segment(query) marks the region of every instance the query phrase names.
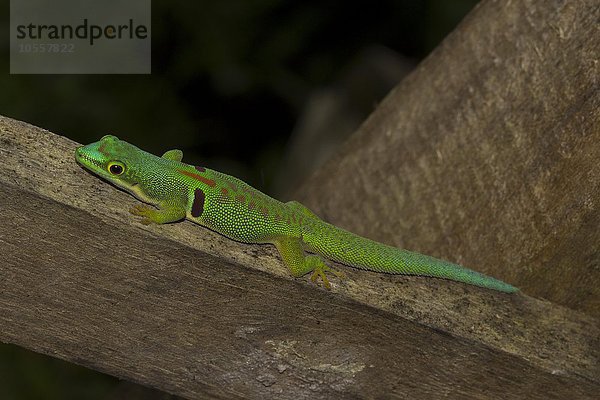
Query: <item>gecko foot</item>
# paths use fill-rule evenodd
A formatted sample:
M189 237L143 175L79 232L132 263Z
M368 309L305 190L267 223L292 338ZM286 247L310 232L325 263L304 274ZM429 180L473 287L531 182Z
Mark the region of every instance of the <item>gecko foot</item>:
M153 221L151 217L157 211L152 208L146 205L142 204L137 204L129 209L129 212L134 215L143 217L140 222L145 225L150 225Z
M318 259L318 265L314 269L310 279L311 281L316 283L319 278L322 280L323 284L326 289L331 289L331 285L327 277L326 273L333 273L337 278L341 280L345 279L345 275L341 272L335 270L323 263L322 260Z

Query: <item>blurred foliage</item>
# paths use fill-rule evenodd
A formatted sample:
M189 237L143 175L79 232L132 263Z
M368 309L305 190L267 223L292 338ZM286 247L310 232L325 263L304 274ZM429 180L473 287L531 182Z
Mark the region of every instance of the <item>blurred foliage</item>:
M47 400L104 399L113 389L116 382L115 378L53 358L22 349L15 346L0 345L0 397L4 400L39 399Z
M229 171L264 189L268 187L268 171L276 167L277 160L261 154L277 155L284 144L309 93L314 89L334 81L363 47L375 43L384 45L406 56L422 59L474 4L474 0L430 1L404 0L370 2L363 0L353 2L325 1L228 0L220 1L154 1L152 11L152 75L9 75L6 70L0 77L0 113L37 125L84 143L93 141L107 133L113 133L157 154L174 145L181 147L189 160Z
M427 55L478 1L472 0L391 0L346 2L329 0L280 1L276 0L169 1L154 0L152 6L152 75L8 75L8 59L2 64L3 72L0 76L0 114L28 122L83 143L91 142L108 133L113 133L153 153L160 153L174 146L184 150L186 162L205 165L236 175L263 190L267 189L283 148L308 95L313 91L334 82L364 47L373 44L384 45L405 56L420 59ZM0 345L0 392L3 399L103 398L114 379L75 366L20 350L12 346ZM8 12L0 14L0 25L8 26ZM8 55L7 36L0 44Z

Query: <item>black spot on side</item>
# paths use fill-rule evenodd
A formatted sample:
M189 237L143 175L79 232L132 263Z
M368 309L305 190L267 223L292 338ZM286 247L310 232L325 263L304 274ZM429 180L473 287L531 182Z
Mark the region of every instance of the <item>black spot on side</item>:
M195 189L194 196L194 198L191 210L191 215L196 218L201 216L203 212L205 199L205 195L203 191L200 189Z

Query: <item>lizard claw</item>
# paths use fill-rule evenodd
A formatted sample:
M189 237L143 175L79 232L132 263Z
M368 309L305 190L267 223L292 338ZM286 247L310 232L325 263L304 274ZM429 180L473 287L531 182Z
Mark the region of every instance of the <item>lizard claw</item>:
M331 285L326 275L326 272L330 272L332 273L341 280L346 279L345 275L341 272L335 270L324 264L315 268L310 278L312 282L316 283L319 278L321 279L325 288L329 290L331 289Z
M129 209L129 212L134 215L143 217L140 222L144 225L148 225L152 223L153 222L151 218L150 217L151 212L155 210L145 205L141 204L137 204Z

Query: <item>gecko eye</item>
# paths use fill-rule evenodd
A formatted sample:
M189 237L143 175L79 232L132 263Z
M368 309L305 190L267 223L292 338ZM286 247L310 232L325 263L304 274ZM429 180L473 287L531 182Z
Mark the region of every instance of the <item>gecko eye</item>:
M124 171L124 165L120 162L111 162L110 164L109 162L108 168L109 172L114 175L121 175Z

